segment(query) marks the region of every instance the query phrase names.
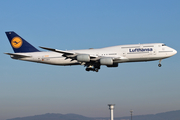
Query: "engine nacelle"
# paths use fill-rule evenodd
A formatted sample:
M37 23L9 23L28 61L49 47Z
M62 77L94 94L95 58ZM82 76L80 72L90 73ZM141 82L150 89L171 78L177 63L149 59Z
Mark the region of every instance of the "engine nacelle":
M90 56L87 54L79 54L81 55L77 55L76 59L78 60L76 61L83 62L89 62L90 60Z
M100 64L103 65L113 65L113 61L112 58L101 58L100 60Z
M113 65L107 65L107 67L118 67L118 63L113 63Z

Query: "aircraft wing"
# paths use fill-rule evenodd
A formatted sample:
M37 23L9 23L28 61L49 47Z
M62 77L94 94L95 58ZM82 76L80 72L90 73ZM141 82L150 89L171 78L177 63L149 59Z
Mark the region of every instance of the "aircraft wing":
M65 51L56 49L44 47L39 47L46 50L52 51L63 54L62 56L66 57L67 60L68 58L74 60L76 60L76 56L81 55L89 55L91 61L96 61L102 58L110 58L114 61L119 60L124 58L122 57L111 57L97 56L90 55L88 54L80 53Z
M40 46L40 48L45 49L47 50L56 52L69 55L73 55L77 53L66 51L60 50L51 48L43 47Z
M62 53L64 57L73 59L75 57L80 54L82 53L80 53L72 52L60 50L51 48L44 47L40 47L40 48L45 49L50 51L59 52L57 53ZM99 56L91 56L90 54L90 58L95 59Z

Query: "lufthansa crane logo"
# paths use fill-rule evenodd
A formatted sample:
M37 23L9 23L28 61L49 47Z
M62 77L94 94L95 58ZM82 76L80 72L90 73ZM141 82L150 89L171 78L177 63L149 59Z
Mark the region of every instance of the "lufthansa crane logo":
M13 48L17 48L16 49L21 47L22 45L22 39L19 37L14 37L11 42L11 46L12 44Z

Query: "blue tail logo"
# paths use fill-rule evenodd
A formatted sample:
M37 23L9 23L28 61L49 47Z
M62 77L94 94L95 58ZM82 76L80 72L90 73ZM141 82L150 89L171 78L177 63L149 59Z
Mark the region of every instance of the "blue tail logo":
M13 49L15 53L19 53L34 52L39 52L39 50L37 49L21 37L19 35L12 31L8 32L5 32Z

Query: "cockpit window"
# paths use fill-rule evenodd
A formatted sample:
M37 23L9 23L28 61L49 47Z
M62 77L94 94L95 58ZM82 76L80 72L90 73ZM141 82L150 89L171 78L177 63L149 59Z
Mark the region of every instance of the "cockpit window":
M162 46L166 46L166 44L162 44Z

